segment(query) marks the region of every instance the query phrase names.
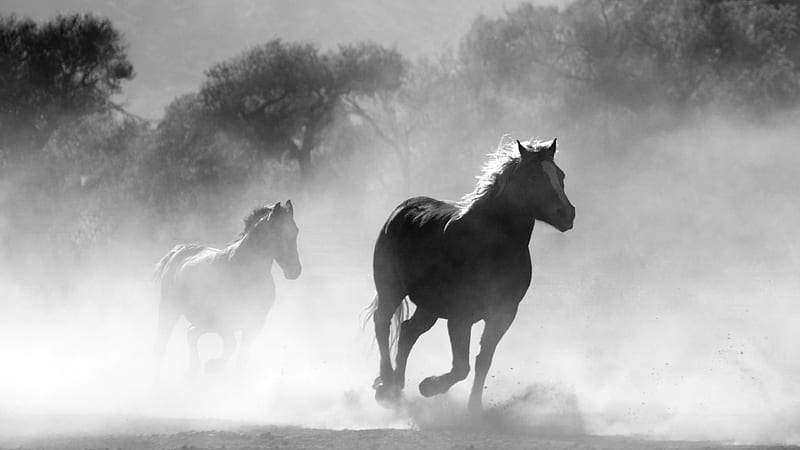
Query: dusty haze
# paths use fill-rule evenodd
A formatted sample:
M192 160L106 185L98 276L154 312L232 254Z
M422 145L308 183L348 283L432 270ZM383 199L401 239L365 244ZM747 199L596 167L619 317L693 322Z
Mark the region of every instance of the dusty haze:
M799 181L794 175L797 156L786 151L800 136L792 121L777 121L757 126L716 118L649 139L653 157L609 160L562 137L558 162L567 174L567 190L579 213L576 229L565 235L538 223L531 244L535 273L532 287L495 359L486 393L489 404L502 406L506 420L522 423L603 434L639 434L665 438L795 442L798 394L794 318L797 313L797 210L791 207ZM458 384L445 399L422 400L414 387L427 375L447 369L450 357L445 328L439 324L417 344L409 364L407 398L412 403L412 416L391 414L375 405L370 387L378 359L370 330L362 331L359 314L373 294L370 265L372 237L398 197L353 205L366 211L340 210L334 200L295 199L304 273L299 281L289 282L276 270L278 299L256 344L246 380L209 377L187 384L182 379L187 366L184 323L180 323L169 345L165 384L153 390L150 384L150 354L157 302L156 287L150 278L153 262L167 249L152 241L114 242L108 255L96 255L64 275L41 260L36 280L3 276L0 345L4 359L15 362L0 377L2 414L93 413L229 418L326 427L368 427L407 426L418 413L420 422L444 420L443 402L463 408L469 383ZM238 230L240 218L232 216L215 243L222 244ZM209 335L201 341L205 358L220 352L219 341ZM467 192L471 174L451 174ZM253 200L270 201L281 199L261 192ZM452 198L454 192L419 192ZM242 214L254 203L242 201Z
M633 142L616 142L581 130L580 122L561 129L530 125L503 130L517 137L558 137L557 163L566 173L566 191L577 210L575 228L564 235L542 223L536 224L531 245L535 277L514 324L500 345L487 381L488 415L494 425L572 434L633 435L667 439L691 439L800 444L800 353L798 343L800 211L797 206L800 129L797 110L755 122L724 110L676 121L678 125ZM24 249L0 261L0 360L7 362L0 374L0 418L33 415L119 415L225 419L331 428L432 427L466 425L468 418L451 414L465 409L471 377L442 398L422 399L416 385L425 377L449 369L451 355L443 321L419 340L409 360L405 411L385 411L374 402L371 384L377 373L378 356L370 326L362 330L361 312L374 296L371 268L372 243L392 207L412 194L455 199L471 190L485 155L468 153L466 162L435 180L407 187L375 185L363 192L350 192L343 180L364 177L358 158L381 158L360 147L340 178L323 178L306 188L259 179L224 196L227 215L212 223L200 215L152 217L135 205L127 205L122 226L107 243L79 255L49 256L54 236L28 236L0 209L0 242L25 240ZM243 217L257 205L293 199L303 273L297 281L287 281L276 268L277 300L255 345L246 376L220 375L185 381L188 362L184 320L178 324L168 346L163 383L151 384L151 354L159 295L151 274L155 263L175 242L196 241L221 247L241 231ZM116 20L129 38L139 78L123 91L133 112L155 118L176 94L196 88L205 67L262 40L263 33L301 39L314 37L317 18L294 17L275 31L233 21L237 35L224 37L217 46L202 43L189 68L176 62L173 54L185 51L177 34L161 54L141 46L155 45L147 24L125 16L126 8L77 1L63 9L92 7ZM445 29L441 18L425 22L409 18L425 35L404 27L396 34L373 24L395 13L387 6L355 31L347 21L321 27L319 39L375 38L421 55L459 38L477 12L498 13L502 6L475 1ZM41 204L25 173L0 180L0 204ZM31 213L31 220L51 223L56 231L63 212L82 201L79 193L65 193L62 201ZM0 9L42 17L59 10L53 4L10 1ZM213 335L200 340L204 359L220 353L220 341ZM501 135L476 144L490 153ZM482 325L473 328L472 361ZM211 43L225 27L210 34L194 30ZM258 14L229 12L258 23ZM624 127L625 118L611 117L612 126ZM0 433L20 432L8 424ZM316 4L305 8L322 15Z

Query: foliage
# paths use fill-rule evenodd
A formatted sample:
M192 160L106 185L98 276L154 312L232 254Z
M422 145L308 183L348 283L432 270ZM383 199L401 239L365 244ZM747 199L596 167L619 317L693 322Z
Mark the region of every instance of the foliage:
M792 3L727 1L707 2L700 0L578 0L562 10L525 4L497 19L478 18L463 40L460 53L470 75L480 85L489 84L518 92L522 90L559 98L565 102L576 101L570 92L587 93L602 100L604 106L615 104L631 110L640 110L657 104L679 109L702 106L715 101L723 101L736 105L778 105L797 102L800 94L800 69L797 58L798 10Z
M285 154L298 161L301 171L307 175L311 168L311 152L319 146L321 137L345 103L356 103L359 98L397 89L406 63L403 57L395 50L368 43L340 46L337 51L321 53L314 45L273 40L228 61L216 65L207 71L199 96L211 117L225 128L254 142L263 154L274 156Z
M59 16L41 25L26 19L22 20L12 17L0 17L0 148L20 150L31 147L37 149L43 147L52 134L65 120L110 108L110 97L120 91L122 82L133 78L133 68L127 57L125 45L119 32L108 20L86 15Z
M240 186L256 173L260 160L250 141L225 132L217 126L196 94L189 94L176 98L167 108L165 114L154 133L153 145L141 156L142 178L149 181L142 186L147 202L162 207L174 207L176 202L190 208L197 205L198 195L212 191L219 192L230 186Z

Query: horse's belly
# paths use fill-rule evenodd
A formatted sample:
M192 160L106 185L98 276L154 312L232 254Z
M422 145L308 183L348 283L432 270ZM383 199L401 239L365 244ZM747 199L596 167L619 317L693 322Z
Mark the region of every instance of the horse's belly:
M456 280L451 280L447 278L430 278L424 282L416 283L416 287L409 292L409 298L418 306L432 313L438 317L446 319L455 318L474 322L483 319L496 310L514 307L520 302L529 286L529 278L519 277L508 278L501 275L475 275L471 277L460 277Z
M260 329L274 301L274 288L271 283L261 283L257 285L244 287L225 283L213 285L206 283L199 282L183 290L184 317L194 326L209 331L240 331L246 329Z
M191 325L206 331L231 332L261 328L273 303L273 299L267 298L256 300L244 300L240 298L220 298L220 302L202 301L194 302L187 306L184 315Z

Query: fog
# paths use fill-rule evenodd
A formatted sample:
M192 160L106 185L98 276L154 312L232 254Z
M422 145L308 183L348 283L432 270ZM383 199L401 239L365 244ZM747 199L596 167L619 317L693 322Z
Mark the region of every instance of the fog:
M505 132L518 139L558 137L557 163L566 173L566 191L577 211L574 229L564 234L537 222L530 245L534 277L516 320L498 347L484 395L487 411L481 423L486 429L559 436L604 435L642 436L655 439L800 444L800 359L798 326L800 212L797 205L800 128L800 111L783 111L757 120L724 107L683 117L670 113L637 119L608 112L606 127L618 131L664 120L630 141L599 133L591 118L552 120L542 124L506 113L508 127L484 142L469 142L471 151L445 153L459 157L447 171L425 159L440 149L420 144L415 181L403 188L387 154L366 144L324 168L332 170L303 185L272 172L201 198L194 211L152 211L151 206L129 199L115 207L115 230L96 230L92 214L74 216L97 196L66 189L55 200L44 197L35 166L25 166L0 180L0 362L0 434L98 431L118 420L146 417L224 420L328 428L462 429L479 427L465 411L472 376L443 396L424 400L416 388L424 377L449 371L451 356L444 320L419 339L409 359L404 406L393 412L377 405L371 385L378 372L378 353L370 323L364 326L363 308L373 299L372 246L382 223L397 204L413 194L455 200L471 190L486 156ZM188 378L187 322L181 318L169 340L161 381L154 383L152 361L159 284L153 277L154 264L175 244L188 241L224 247L243 229L242 219L256 206L293 199L303 274L292 282L273 266L277 300L253 346L248 370ZM196 88L205 67L262 40L262 29L241 26L241 34L198 56L189 68L169 70L169 81L153 81L172 47L150 60L143 57L134 28L126 29L141 77L123 92L135 113L155 118L176 95ZM475 3L449 30L436 19L434 34L407 41L408 29L375 37L372 27L354 37L394 42L403 50L430 38L435 50L461 35L477 12L498 13L495 5ZM80 251L63 253L61 240L80 241L87 231L108 237ZM221 353L220 338L206 334L199 345L204 361ZM20 3L10 5L34 17L53 9ZM482 325L473 327L470 361L474 361ZM287 37L306 40L304 25ZM322 31L338 36L336 27Z
M789 150L800 134L790 119L753 125L718 116L641 141L642 151L614 157L560 135L557 161L567 174L567 191L578 212L575 229L563 235L542 223L536 225L531 245L535 277L514 325L501 343L487 382L486 398L492 423L571 433L638 435L675 439L799 442L794 423L798 414L796 304L798 211L791 207L800 182L794 175L798 156ZM117 241L68 271L41 258L23 279L13 255L4 261L0 313L0 356L10 363L0 375L0 415L89 414L232 419L320 427L349 428L453 425L452 411L465 408L469 382L458 383L445 398L422 400L415 387L423 377L449 369L449 347L443 322L421 338L410 357L405 411L393 412L380 408L372 398L371 382L377 373L377 353L370 328L362 329L360 311L372 299L371 246L380 225L399 198L383 195L353 203L329 198L316 199L295 197L303 275L296 281L286 281L276 268L277 301L253 350L252 362L245 375L209 375L187 381L186 322L179 323L170 341L162 383L152 386L151 352L158 299L151 268L165 248L142 232L135 241ZM223 245L238 232L241 217L231 217L222 228L228 231L209 244ZM209 334L200 341L204 359L221 352L219 339ZM254 204L283 199L262 191L254 201L240 199L242 218ZM453 173L467 192L472 174ZM474 358L481 325L475 325L472 352ZM423 191L419 193L445 196L450 193Z

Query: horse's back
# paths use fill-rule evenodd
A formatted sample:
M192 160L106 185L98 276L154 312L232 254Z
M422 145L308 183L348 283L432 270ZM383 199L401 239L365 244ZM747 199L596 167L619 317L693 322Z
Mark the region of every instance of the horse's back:
M381 230L375 246L375 256L376 262L386 259L396 259L416 258L420 252L426 253L434 250L435 247L443 243L441 236L448 223L458 212L458 208L454 203L439 200L428 197L414 197L403 202L394 209Z
M399 239L407 239L410 235L418 238L428 235L434 235L443 231L448 222L458 213L459 209L454 203L435 199L428 197L413 197L398 205L390 215L381 231L379 242L388 242Z
M162 301L178 301L180 297L190 295L188 291L196 291L195 287L212 281L208 273L210 264L217 256L220 250L203 245L193 244L178 244L164 256L157 266L156 273L160 280Z
M513 303L519 301L530 283L530 259L527 246L512 252L503 241L502 233L478 220L463 222L458 204L425 197L415 197L403 202L392 212L380 233L376 243L373 264L375 282L380 296L382 289L391 291L393 295L408 295L415 304L443 318L457 315L475 319L484 315L488 299L498 294Z
M179 244L174 246L171 250L160 259L156 266L155 272L155 276L163 283L173 276L182 262L208 248L197 244Z

